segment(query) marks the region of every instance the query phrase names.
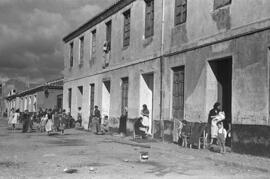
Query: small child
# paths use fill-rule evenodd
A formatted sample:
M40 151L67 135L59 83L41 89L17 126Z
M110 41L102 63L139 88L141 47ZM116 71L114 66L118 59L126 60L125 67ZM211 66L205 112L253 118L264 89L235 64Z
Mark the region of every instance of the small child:
M217 124L218 128L218 137L217 135L218 142L220 146L220 153L224 153L222 154L226 153L225 140L226 142L227 131L224 129L223 124L220 120Z

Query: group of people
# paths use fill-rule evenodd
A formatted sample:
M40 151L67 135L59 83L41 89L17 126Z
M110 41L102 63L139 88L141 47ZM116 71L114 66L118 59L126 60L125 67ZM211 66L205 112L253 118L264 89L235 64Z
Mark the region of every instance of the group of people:
M231 124L227 117L227 121L226 119L224 111L221 111L221 104L218 102L216 102L213 107L213 109L209 111L208 125L210 130L209 131L211 135L210 145L213 144L218 144L220 147L220 152L222 153L226 153L226 143L229 143L231 136ZM224 124L228 125L226 126L227 130L225 129Z
M102 121L102 118L101 113L98 106L96 105L90 115L88 126L88 130L90 130L96 134L102 135L103 134L107 133L109 130L109 119L107 115L104 116ZM144 138L148 135L150 135L150 124L149 117L150 113L148 109L146 104L144 104L141 113L140 117L137 120L134 125L135 134L140 136ZM129 109L125 108L124 109L121 116L120 117L119 125L119 129L118 131L121 136L125 136L126 134L126 126L128 114L128 110ZM82 114L80 106L78 109L77 117L77 121L80 125L81 124Z
M65 134L64 133L65 128L71 128L75 126L75 120L71 117L70 113L66 113L66 111L61 109L47 109L43 110L41 107L38 112L33 112L31 113L27 110L23 111L25 112L20 112L18 108L16 111L12 108L9 117L9 121L8 123L12 125L12 130L14 131L16 127L17 124L22 123L22 132L24 133L28 132L32 132L35 123L36 130L37 129L41 132L45 132L49 135L53 132L61 132L61 134Z
M104 116L102 121L101 113L98 106L96 105L95 104L93 112L90 114L88 126L88 130L90 130L96 134L98 135L102 135L108 132L109 132L109 119L107 115ZM81 117L81 114L80 109L79 107L78 117L77 121L80 121Z

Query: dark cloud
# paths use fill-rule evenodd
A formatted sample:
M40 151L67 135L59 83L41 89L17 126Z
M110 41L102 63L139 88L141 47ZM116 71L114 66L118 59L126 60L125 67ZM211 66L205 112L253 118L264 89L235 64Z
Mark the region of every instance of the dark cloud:
M116 0L0 0L0 80L14 78L25 80L29 80L32 82L40 82L61 76L64 67L63 60L63 55L62 38L77 27L88 20L100 11L115 1Z

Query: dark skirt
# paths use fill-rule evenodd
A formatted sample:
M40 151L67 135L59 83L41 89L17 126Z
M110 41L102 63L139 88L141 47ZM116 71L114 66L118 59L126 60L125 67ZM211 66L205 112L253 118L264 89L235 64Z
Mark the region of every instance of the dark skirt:
M126 126L127 116L123 116L123 114L120 118L119 131L119 133L123 133L126 134Z

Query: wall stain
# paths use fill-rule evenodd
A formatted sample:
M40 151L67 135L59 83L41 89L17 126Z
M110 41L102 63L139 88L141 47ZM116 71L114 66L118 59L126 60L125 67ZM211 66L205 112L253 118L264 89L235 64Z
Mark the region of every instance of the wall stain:
M231 28L231 24L230 20L231 22L230 12L230 8L228 7L229 8L225 8L219 9L213 12L212 17L212 18L216 23L218 30L226 29L227 30Z

